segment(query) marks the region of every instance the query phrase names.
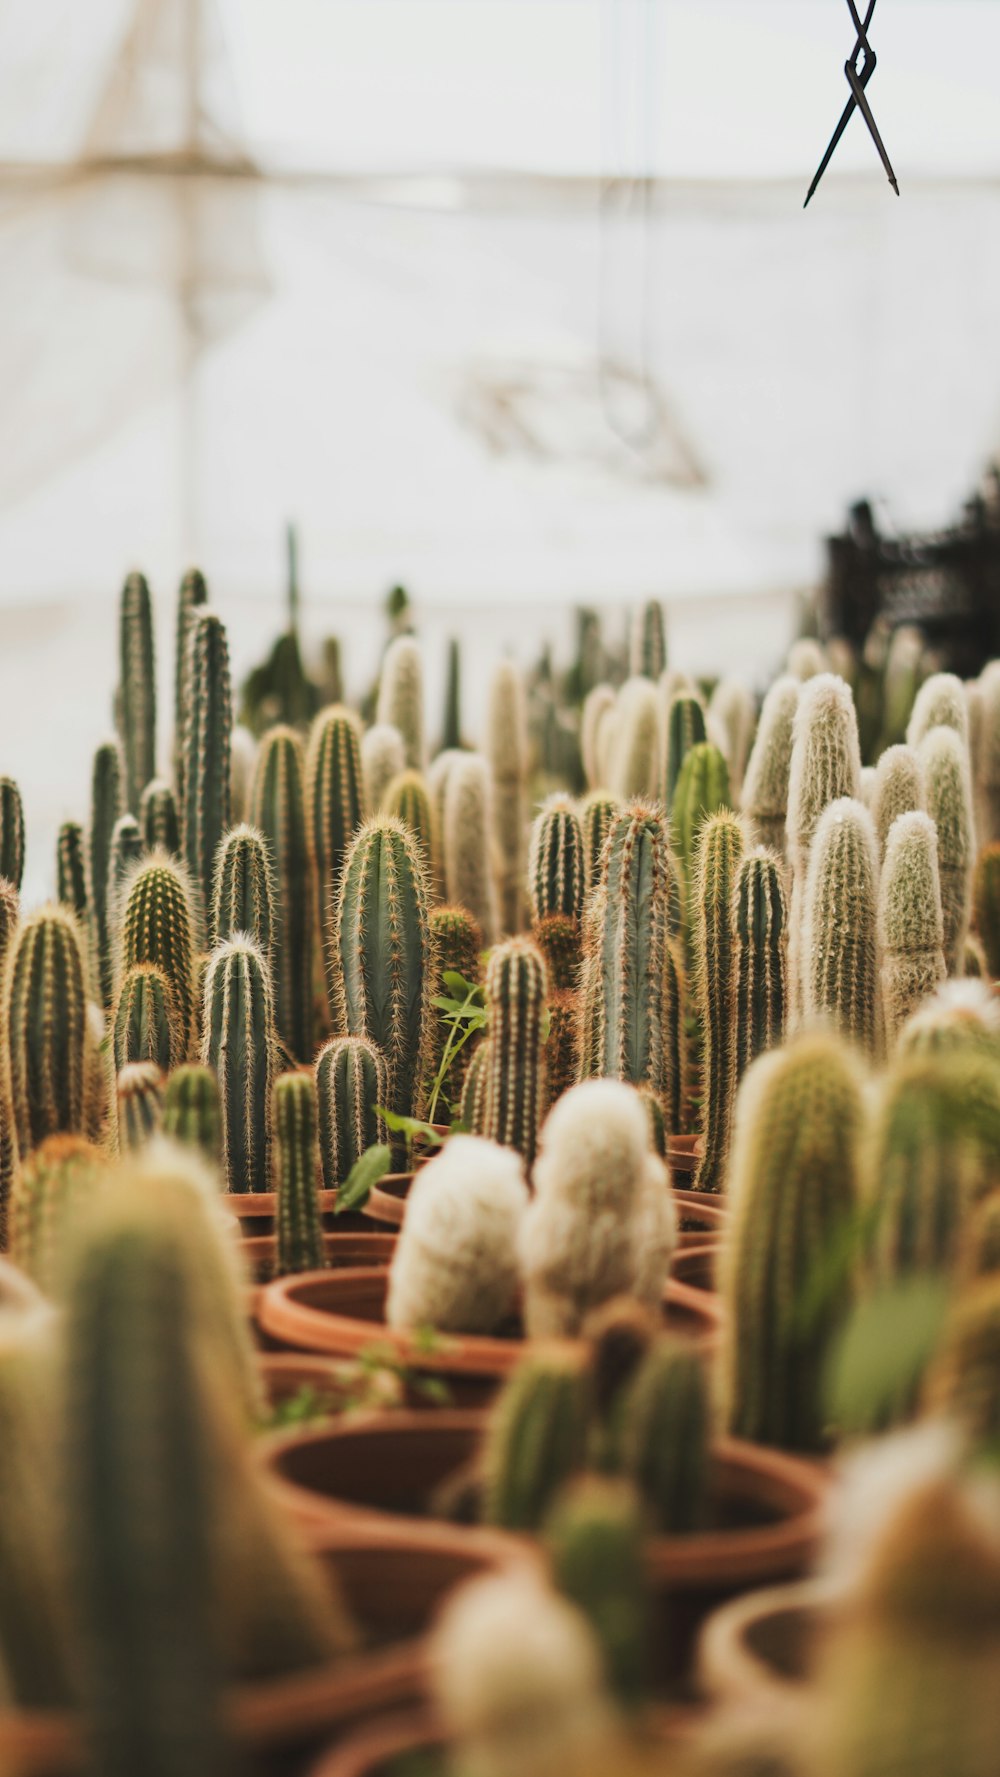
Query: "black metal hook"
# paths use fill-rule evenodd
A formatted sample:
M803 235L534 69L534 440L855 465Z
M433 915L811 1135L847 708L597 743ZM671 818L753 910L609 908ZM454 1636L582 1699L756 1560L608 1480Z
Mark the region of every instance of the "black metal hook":
M851 90L851 95L808 192L804 207L808 207L840 141L855 109L860 110L874 141L891 185L898 196L899 186L866 96L866 88L877 66L877 57L867 36L878 0L870 0L864 20L859 15L856 0L846 0L858 37L852 55L845 64L845 75Z

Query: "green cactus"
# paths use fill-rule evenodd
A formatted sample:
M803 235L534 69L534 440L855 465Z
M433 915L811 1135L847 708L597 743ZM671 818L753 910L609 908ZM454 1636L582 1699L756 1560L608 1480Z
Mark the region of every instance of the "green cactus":
M831 1348L849 1311L854 1291L853 1269L839 1265L839 1256L848 1248L859 1207L865 1105L856 1062L839 1039L826 1033L808 1033L758 1060L746 1075L739 1094L729 1174L732 1227L722 1256L721 1293L725 1310L722 1373L724 1418L732 1435L809 1454L825 1447L822 1381Z
M88 909L86 875L86 850L83 826L76 822L68 821L60 825L57 843L57 900L77 916L85 930Z
M138 816L142 791L155 775L156 741L156 695L153 620L149 588L144 575L133 572L126 578L121 597L120 621L119 696L120 730L125 766L125 805L133 815Z
M122 1068L117 1077L117 1119L119 1148L124 1153L136 1153L159 1132L162 1123L164 1088L164 1075L153 1062L133 1062Z
M376 719L378 723L395 727L402 737L406 767L420 772L424 768L426 752L424 725L423 661L420 645L412 636L404 634L396 637L389 645L383 658L379 687Z
M887 1047L892 1050L906 1021L946 977L943 949L943 923L937 862L937 836L934 824L926 814L915 812L899 816L890 830L879 887L879 941L882 955L881 978L883 1021Z
M631 1296L622 1295L612 1298L589 1315L583 1329L588 1348L592 1409L588 1433L588 1469L602 1473L616 1473L621 1468L623 1418L630 1387L656 1341L661 1316L652 1313Z
M615 816L622 807L618 799L602 791L595 791L586 797L580 806L580 821L583 844L584 872L584 891L587 895L600 879L602 858L607 835Z
M976 931L984 950L989 976L994 981L1000 980L1000 842L985 847L977 859L974 875L973 900Z
M549 1029L543 1051L548 1106L553 1105L561 1095L577 1082L579 1071L578 1043L579 1021L577 995L573 990L557 989L548 998Z
M141 832L136 817L125 812L116 823L112 835L108 879L108 921L113 950L120 949L120 937L125 888L132 871L144 854Z
M478 982L480 977L480 957L483 947L481 930L472 915L461 905L440 904L432 909L429 916L430 936L440 972L455 971L472 984Z
M656 685L645 678L632 676L621 688L616 705L609 774L610 788L622 799L655 798L660 792L659 700Z
M489 764L489 785L483 791L489 805L492 832L485 845L484 860L488 869L491 854L496 851L497 893L496 927L483 918L481 906L465 900L458 878L447 877L449 898L467 904L480 920L490 942L497 931L510 936L520 931L523 918L525 863L525 832L528 816L529 735L524 684L520 669L510 660L499 661L491 678L487 716L486 756ZM451 821L449 858L460 859L463 840L458 810L447 816L450 787L446 793L446 819ZM465 798L471 799L475 776L472 772L463 781Z
M224 626L215 612L204 610L193 616L190 626L187 695L187 721L184 736L183 852L189 875L198 892L200 912L205 923L210 909L216 852L230 821L230 755L232 720L232 699L228 644Z
M967 749L954 729L938 727L930 731L918 749L926 784L926 807L937 828L939 873L944 924L944 954L949 975L960 974L970 913L975 847L970 769Z
M119 994L113 1026L113 1049L115 1070L119 1072L131 1062L153 1062L165 1075L184 1059L183 1034L177 1010L176 999L169 980L163 972L150 964L135 965L125 974Z
M633 613L630 625L629 671L634 676L640 676L656 681L667 666L666 624L663 606L658 601L648 600Z
M459 641L453 637L448 640L443 727L440 745L442 749L460 748L462 744L461 701L461 651Z
M185 573L180 585L177 607L174 686L174 773L179 799L183 803L184 789L184 738L187 726L189 652L189 638L192 625L199 611L208 601L208 590L203 574L196 568ZM158 837L156 844L166 844L162 837Z
M172 786L163 779L152 779L143 792L140 808L140 824L144 850L161 849L177 857L181 850L181 832L177 801Z
M93 761L90 823L88 837L88 855L93 968L93 992L106 1011L113 1005L115 986L115 962L109 889L112 836L122 808L121 759L117 743L106 743L97 748Z
M977 717L974 727L977 740L976 798L978 823L981 844L1000 843L1000 662L992 661L986 666L979 680L975 702Z
M47 906L22 922L11 941L4 981L0 1030L10 1112L21 1162L45 1137L62 1132L83 1134L87 1123L86 982L83 938L74 916L62 906Z
M875 770L869 807L873 816L880 860L884 859L890 831L899 816L907 813L923 811L925 807L925 791L922 767L917 753L910 746L898 745L885 750Z
M671 808L670 827L672 848L682 870L686 888L689 926L692 930L696 897L697 857L702 825L709 816L732 806L728 769L720 750L710 742L694 745L687 754L679 775Z
M271 1189L272 1091L276 1044L271 976L265 957L253 940L238 934L220 943L209 962L204 991L202 1064L214 1070L218 1081L222 1115L222 1152L223 1168L229 1192L262 1192Z
M790 913L790 971L797 1002L803 1002L807 965L802 955L806 882L813 839L825 809L836 800L860 797L861 761L857 718L850 689L840 678L822 672L805 683L795 714L788 785L787 855L792 874Z
M685 759L693 747L706 742L707 734L704 705L695 693L681 691L672 696L667 716L661 799L669 811L672 807L677 784Z
M255 941L270 966L275 918L273 875L267 843L258 829L244 823L230 829L221 842L217 855L211 907L210 929L214 944L243 932Z
M459 1121L465 1130L477 1136L484 1135L486 1127L486 1108L490 1069L489 1044L485 1041L477 1047L470 1060L464 1080L460 1105Z
M593 967L583 966L581 1019L591 1023L593 1044L588 1071L638 1085L645 1083L669 1100L671 1093L669 1042L665 1045L664 992L669 932L670 902L674 886L663 821L652 806L636 802L615 817L606 846L599 903L585 933L592 952ZM590 1045L585 1037L581 1042L581 1073Z
M629 1483L588 1475L571 1484L560 1497L546 1525L545 1538L556 1586L587 1618L600 1646L607 1680L614 1697L627 1708L638 1708L649 1689L651 1602L644 1564L644 1524L639 1499Z
M74 1221L92 1206L108 1175L107 1160L99 1147L79 1135L63 1134L49 1136L33 1150L17 1173L11 1194L8 1223L9 1257L48 1297L57 1298L61 1293L67 1254L71 1250Z
M774 682L764 698L755 741L750 754L743 785L741 805L757 843L774 851L784 860L787 849L786 825L794 725L801 693L801 682L793 676L784 676Z
M165 1136L196 1151L214 1168L219 1165L221 1156L221 1108L219 1086L213 1069L197 1064L184 1064L174 1069L168 1077L164 1093L162 1130Z
M987 962L985 950L978 936L970 932L966 937L963 951L962 978L984 980L991 979Z
M562 1486L585 1465L590 1396L585 1365L576 1351L553 1346L523 1359L502 1391L491 1416L483 1457L483 1511L486 1522L507 1530L533 1532L539 1530Z
M717 1194L724 1190L736 1077L736 1048L733 1030L737 1005L737 968L734 899L745 846L742 826L737 816L724 812L710 816L702 826L697 866L696 988L703 1040L704 1096L704 1145L694 1184L694 1189Z
M387 789L383 804L384 812L400 820L411 832L420 850L428 883L429 892L436 895L441 873L435 808L423 774L407 770L394 779Z
M952 728L967 746L969 742L969 718L964 686L956 675L949 673L935 673L924 681L916 695L906 734L906 740L909 747L917 750L928 733L940 726Z
M249 821L252 803L253 783L256 768L257 752L257 742L251 731L237 723L232 730L230 745L230 800L231 818L234 825Z
M316 1097L316 1079L311 1069L304 1069L282 1074L273 1087L273 1118L277 1181L278 1273L283 1275L322 1268L325 1262L317 1183L318 1159Z
M757 1056L782 1044L785 1035L788 991L787 976L788 911L782 867L775 853L759 847L742 860L738 871L734 899L736 997L734 1036L736 1086Z
M619 1454L621 1472L634 1484L646 1507L656 1532L675 1536L693 1532L705 1526L710 1498L709 1447L711 1420L708 1376L702 1357L693 1347L671 1339L659 1339L653 1343L624 1394L620 1413Z
M1000 1191L994 1189L977 1205L962 1236L960 1259L960 1275L963 1283L970 1283L980 1278L996 1276L1000 1271Z
M548 985L544 959L532 943L517 937L497 946L490 955L486 977L489 1059L484 1134L499 1144L516 1149L528 1167L534 1159L545 1103L544 1062L542 1033Z
M179 1055L182 1060L189 1056L197 1031L194 968L194 916L186 878L180 865L165 854L153 853L141 861L128 887L120 925L121 977L140 964L150 964L165 976L173 993L180 1033Z
M942 1340L940 1350L928 1382L929 1405L957 1423L972 1450L995 1451L1000 1444L1000 1277L987 1275L956 1297Z
M347 850L365 815L365 792L361 762L361 729L357 717L341 705L320 711L311 728L306 763L306 788L309 846L320 936L323 943L327 977L327 996L332 1009L336 982L331 971L329 952L334 904Z
M23 877L25 845L25 831L22 799L18 785L12 778L3 775L0 779L0 876L11 883L20 891Z
M548 799L532 825L528 869L532 914L536 924L554 913L577 919L582 911L584 892L584 865L582 832L576 809L568 797L558 794Z
M878 1034L877 864L875 835L870 815L861 803L845 798L828 805L815 831L804 898L802 943L800 963L803 1006L808 1018L828 1018L836 1029L872 1056L876 1053Z
M376 724L365 732L361 744L361 757L367 809L373 813L381 809L385 792L389 785L406 767L405 753L402 738L397 729L389 724Z
M557 991L568 991L576 988L580 962L580 921L575 917L560 913L551 913L533 923L531 937L545 960L551 986Z
M385 1105L388 1094L388 1070L384 1056L374 1044L361 1037L333 1038L319 1050L315 1066L315 1080L318 1105L319 1147L324 1189L335 1190L345 1182L353 1167L369 1147L386 1142L386 1130L376 1108Z
M299 1061L311 1060L313 1008L312 985L313 916L305 799L305 758L301 740L290 726L270 729L260 743L254 790L253 822L268 843L274 874L276 919L272 928L272 960L275 1016L278 1034L292 1056Z

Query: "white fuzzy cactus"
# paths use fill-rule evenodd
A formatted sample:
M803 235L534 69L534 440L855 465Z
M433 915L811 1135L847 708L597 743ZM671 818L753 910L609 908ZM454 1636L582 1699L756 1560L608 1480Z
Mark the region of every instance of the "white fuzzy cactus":
M942 726L953 728L965 743L969 743L969 722L965 688L958 676L948 673L937 673L930 676L921 686L915 699L906 734L907 745L916 749L928 733L935 727Z
M843 1035L872 1054L876 1051L879 1025L877 921L878 899L878 864L874 828L870 814L860 801L841 797L824 809L813 837L805 892L801 960L804 1015L812 1022L830 1020Z
M414 1179L390 1272L386 1311L387 1324L396 1329L431 1327L441 1331L472 1334L493 1332L515 1305L519 1280L518 1234L528 1199L520 1158L513 1151L473 1136L455 1136Z
M861 764L857 720L851 689L843 680L825 672L809 679L804 687L795 713L789 779L787 826L787 856L792 872L789 959L795 997L800 1009L804 1004L805 959L802 955L805 889L811 844L824 811L834 800L859 797Z
M764 698L757 733L747 766L743 784L742 809L749 819L757 842L774 850L783 858L786 847L786 821L794 720L801 694L801 682L793 676L787 675L775 680Z
M598 735L605 717L614 711L616 699L614 691L610 685L602 683L593 687L585 698L581 714L580 739L582 761L588 788L592 790L605 787L601 772L601 762L598 750Z
M786 670L789 675L804 683L829 671L829 665L821 643L813 638L805 637L794 642L789 651Z
M367 805L372 811L380 810L387 787L405 768L405 751L402 736L394 724L378 723L366 731L361 741L361 757Z
M938 727L931 729L920 745L919 754L925 777L927 811L935 821L938 834L938 858L944 926L944 953L949 975L963 974L965 941L971 912L973 870L976 848L968 747L952 728Z
M647 796L655 798L658 790L660 713L657 686L651 681L638 676L626 681L619 692L614 720L614 741L611 749L609 787L614 793L624 799Z
M718 743L727 763L733 795L738 796L743 784L756 721L756 711L753 698L745 685L732 675L720 680L713 693L709 706L709 721L718 730Z
M423 662L420 645L412 636L402 635L395 638L386 650L381 669L377 707L377 723L395 726L402 738L405 768L422 771L426 761L424 722Z
M445 785L443 834L447 897L451 903L464 906L479 923L485 945L490 946L497 940L499 915L494 856L493 785L489 763L480 753L462 753L451 765L446 774Z
M886 749L875 768L869 805L875 826L880 859L884 858L890 829L900 815L925 809L926 799L923 768L917 751L909 745L896 745Z
M903 1024L945 979L946 972L943 948L943 923L937 857L937 832L933 821L923 812L901 813L889 831L879 888L879 943L882 954L881 971L882 1004L886 1042L892 1049Z

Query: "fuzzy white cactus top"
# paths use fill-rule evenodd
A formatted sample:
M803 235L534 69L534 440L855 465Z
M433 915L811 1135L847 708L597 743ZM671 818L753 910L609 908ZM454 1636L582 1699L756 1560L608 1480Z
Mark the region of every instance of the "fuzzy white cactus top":
M388 1325L402 1330L423 1327L474 1334L492 1332L515 1305L519 1278L517 1240L528 1197L520 1158L514 1151L472 1136L455 1136L415 1178L408 1199L407 1214L390 1269L386 1314Z

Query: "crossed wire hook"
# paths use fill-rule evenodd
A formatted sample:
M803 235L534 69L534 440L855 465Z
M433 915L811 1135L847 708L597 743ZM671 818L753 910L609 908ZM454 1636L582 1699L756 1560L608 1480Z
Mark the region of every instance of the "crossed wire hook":
M876 0L870 0L864 20L860 18L856 0L846 0L858 35L852 57L845 64L845 75L851 90L851 95L808 192L804 207L809 205L855 110L859 109L869 129L893 189L899 196L899 186L868 102L865 90L877 66L877 57L869 42L867 33L875 10Z

